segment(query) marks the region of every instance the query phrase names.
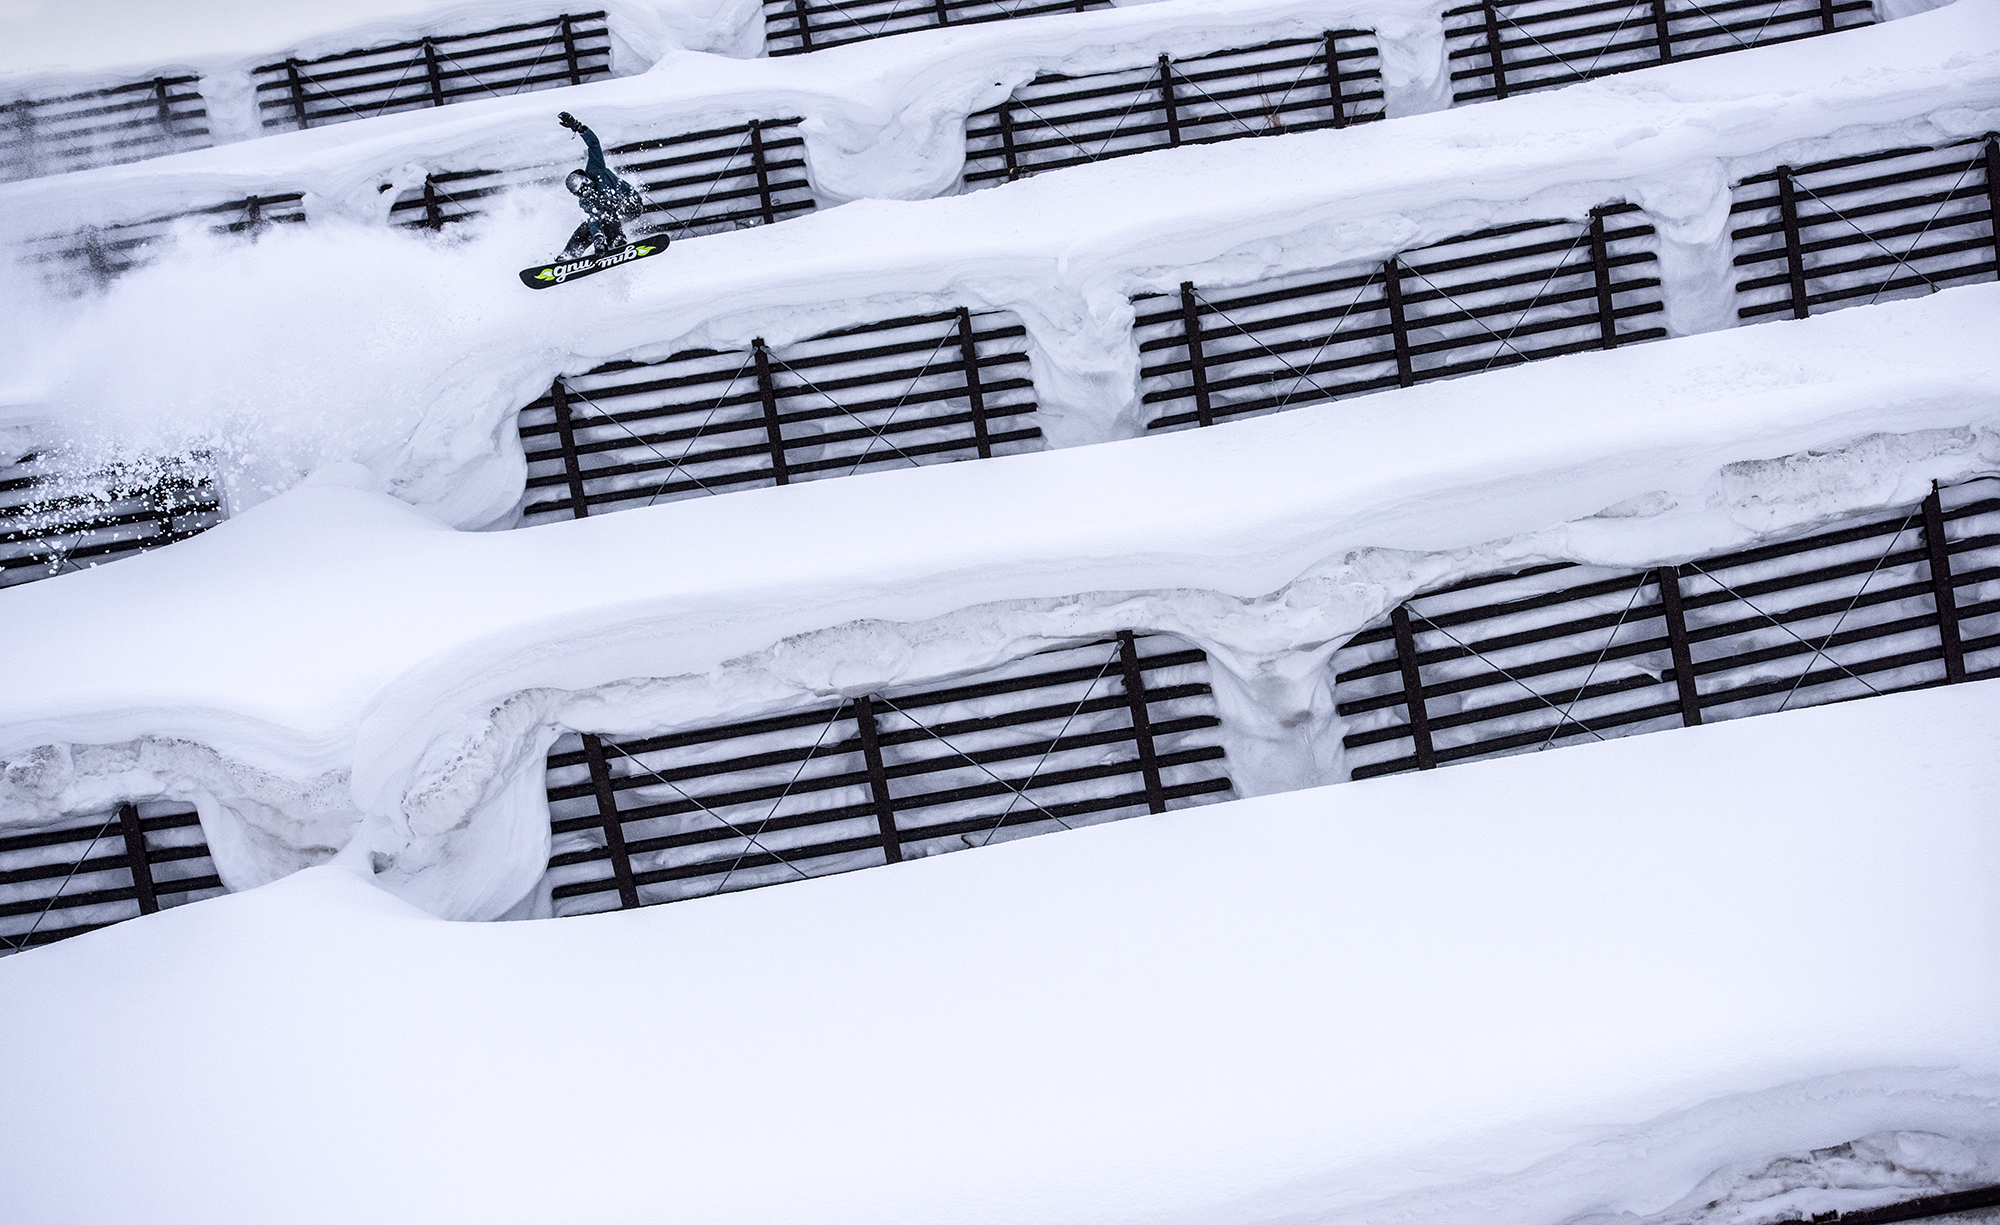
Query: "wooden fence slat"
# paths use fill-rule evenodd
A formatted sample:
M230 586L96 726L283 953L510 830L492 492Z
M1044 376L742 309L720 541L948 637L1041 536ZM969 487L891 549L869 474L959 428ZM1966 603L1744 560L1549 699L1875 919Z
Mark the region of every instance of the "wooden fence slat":
M135 804L126 802L118 805L117 810L126 849L126 855L136 894L136 899L142 915L156 913L159 908L143 826Z
M1796 193L1791 167L1779 166L1777 172L1781 217L1785 238L1785 255L1790 284L1792 313L1795 319L1806 319L1809 313Z
M1423 770L1435 768L1437 762L1430 732L1426 701L1408 608L1406 604L1398 604L1390 615L1395 634L1396 654L1401 671L1407 719L1413 743L1417 768Z
M1190 365L1198 424L1203 427L1214 424L1203 347L1199 308L1193 282L1182 282L1180 289L1182 309L1184 343Z
M893 798L878 737L872 695L862 695L852 703L852 717L855 721L878 825L882 849L887 863L897 863L903 859L900 835L895 822Z
M1660 594L1664 620L1669 642L1681 718L1684 726L1696 726L1702 723L1700 696L1698 691L1677 566L1664 566L1653 571Z
M1947 683L1957 683L1966 679L1948 546L1942 515L1940 493L1935 488L1922 502L1923 530L1930 581L1937 618Z
M1485 0L1483 5L1486 40L1485 45L1489 66L1489 74L1493 81L1493 93L1497 101L1508 98L1508 89L1502 39L1495 0Z
M1121 630L1118 634L1121 671L1150 813L1159 814L1167 810L1147 703L1145 683L1133 631Z
M1598 309L1598 323L1602 349L1613 350L1618 342L1612 271L1606 242L1603 216L1596 208L1589 215L1588 231Z
M601 738L590 734L581 736L598 807L598 824L603 834L622 908L636 908L639 903L631 860L626 848L622 822Z
M980 458L991 458L992 446L979 367L979 358L974 327L969 307L958 307L958 343L974 433L976 454Z

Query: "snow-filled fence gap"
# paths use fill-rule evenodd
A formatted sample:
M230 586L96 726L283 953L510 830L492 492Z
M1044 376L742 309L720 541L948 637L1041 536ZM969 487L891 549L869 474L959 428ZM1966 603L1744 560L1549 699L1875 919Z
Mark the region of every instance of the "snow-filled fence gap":
M1217 421L1485 371L1543 358L1657 339L1666 334L1661 327L1633 327L1628 321L1663 311L1658 277L1642 274L1657 266L1653 229L1631 204L1613 204L1594 209L1588 219L1525 222L1470 234L1399 254L1380 264L1295 274L1246 286L1206 291L1188 281L1176 295L1148 295L1135 321L1142 361L1142 401L1153 410L1148 429L1211 425Z
M1045 74L1016 89L1005 104L968 117L965 183L969 186L996 184L1047 170L1176 146L1337 127L1384 118L1379 51L1374 31L1342 29L1311 38L1285 40L1176 59L1164 53L1132 68L1074 76Z
M18 585L129 556L198 534L222 520L221 508L208 464L198 457L75 473L31 452L0 466L0 586Z
M610 75L610 35L602 10L460 34L435 35L379 47L353 50L304 61L294 57L253 69L259 110L265 129L293 130L466 101L580 84Z
M1225 798L1230 792L1204 653L1170 637L1124 631L1109 639L1045 651L954 685L877 693L755 720L632 739L567 733L551 750L547 775L553 837L548 879L557 915L666 902L835 873Z
M1889 150L1802 166L1786 166L1744 179L1734 190L1734 265L1747 275L1736 284L1742 319L1785 314L1801 320L1818 311L1929 294L1945 287L1994 279L2000 272L2000 142L1990 133L1983 137L1934 147Z
M194 807L178 802L127 803L62 827L0 837L0 955L49 943L223 892Z
M774 348L757 338L747 350L690 350L655 362L616 361L580 375L562 377L518 416L528 470L523 516L530 523L771 485L1039 449L1032 381L1026 375L1025 328L1012 313L959 310L882 320Z
M1334 657L1336 711L1344 722L1347 765L1354 779L1967 680L2000 676L2000 481L1985 480L1939 490L1918 504L1797 539L1637 572L1560 563L1474 579L1412 598L1346 644Z
M85 227L78 231L35 239L26 244L25 262L41 265L53 279L73 279L98 286L149 259L149 247L167 237L177 225L193 222L218 235L242 235L253 237L274 225L303 223L306 219L302 192L252 196L134 222Z
M751 120L732 126L611 146L606 155L616 171L640 188L646 198L643 219L630 232L666 233L671 239L772 223L817 207L808 178L799 116ZM560 179L570 163L503 170L481 169L439 172L427 176L422 186L405 190L391 206L391 221L410 228L441 229L444 225L480 215L481 201L520 185L550 183Z
M817 4L806 0L763 0L767 53L773 57L798 54L917 30L1112 8L1111 0L1020 0L1015 4L997 0L834 0Z
M1643 68L1814 36L1873 23L1872 0L1718 0L1704 5L1687 0L1527 0L1518 4L1487 1L1444 11L1454 103L1496 99Z
M163 76L109 88L41 99L21 99L0 105L0 181L27 179L128 162L211 145L206 108L195 76Z

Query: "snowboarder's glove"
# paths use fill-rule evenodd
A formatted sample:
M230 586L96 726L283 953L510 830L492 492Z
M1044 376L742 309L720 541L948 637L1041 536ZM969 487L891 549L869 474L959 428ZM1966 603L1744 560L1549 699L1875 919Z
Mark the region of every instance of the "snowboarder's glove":
M581 132L585 126L567 111L559 113L558 119L561 125L573 131Z

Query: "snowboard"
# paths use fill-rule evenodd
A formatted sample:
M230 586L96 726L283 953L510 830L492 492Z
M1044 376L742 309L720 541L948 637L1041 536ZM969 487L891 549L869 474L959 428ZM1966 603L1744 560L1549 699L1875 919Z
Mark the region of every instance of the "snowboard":
M663 236L652 236L633 241L623 247L600 256L584 256L571 260L563 260L522 270L518 274L523 283L532 289L542 289L586 276L659 253L668 247L668 239Z

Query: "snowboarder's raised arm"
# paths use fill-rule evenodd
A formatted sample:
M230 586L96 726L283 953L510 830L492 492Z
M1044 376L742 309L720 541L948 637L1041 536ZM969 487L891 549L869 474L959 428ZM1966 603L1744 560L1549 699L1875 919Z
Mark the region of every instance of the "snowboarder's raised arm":
M588 155L585 171L594 177L609 176L610 172L604 158L600 142L591 130L567 112L561 112L558 117L560 123L580 136L586 143Z

